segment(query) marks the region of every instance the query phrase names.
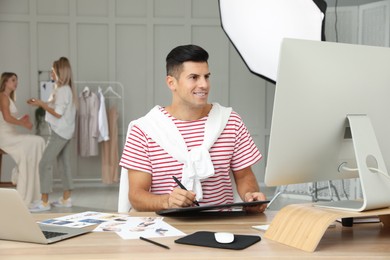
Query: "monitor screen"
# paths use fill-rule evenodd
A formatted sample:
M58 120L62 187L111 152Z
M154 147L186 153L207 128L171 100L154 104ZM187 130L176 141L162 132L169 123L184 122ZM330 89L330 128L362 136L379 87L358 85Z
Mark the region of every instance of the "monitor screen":
M372 173L366 183L367 189L362 189L364 200L384 190L381 196L387 196L386 200L370 207L359 201L353 210L363 210L390 206L390 180L386 169L390 164L390 48L293 39L284 39L281 48L275 95L265 180L266 185L272 186L350 178L361 177L361 165L356 157L356 144L364 148L358 148L364 160L364 167L378 172ZM346 117L351 115L365 118L364 128L360 126ZM367 127L375 135L354 133ZM377 147L378 153L370 151L371 146ZM351 133L349 127L351 123L356 124ZM343 166L358 170L343 170ZM372 168L369 164L370 160L374 161Z

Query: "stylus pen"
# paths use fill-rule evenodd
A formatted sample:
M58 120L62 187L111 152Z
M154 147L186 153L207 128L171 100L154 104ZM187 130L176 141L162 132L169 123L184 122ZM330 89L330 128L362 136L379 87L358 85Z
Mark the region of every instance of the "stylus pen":
M142 236L138 237L142 240L146 241L158 246L168 249L171 249L167 246L159 243L143 237Z
M179 186L181 189L186 190L187 190L183 184L174 176L172 176L174 180ZM199 204L197 200L195 200L194 203L195 205L199 206Z

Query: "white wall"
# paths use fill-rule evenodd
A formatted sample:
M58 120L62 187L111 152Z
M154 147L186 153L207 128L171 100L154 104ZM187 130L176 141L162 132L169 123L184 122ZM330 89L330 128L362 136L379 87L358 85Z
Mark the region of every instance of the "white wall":
M34 110L24 103L27 98L38 95L38 81L47 79L47 74L43 73L39 76L37 71L49 71L53 61L61 56L67 56L71 61L76 81L120 81L124 86L124 122L119 126L126 128L129 121L141 116L156 104L165 105L170 102L170 93L164 84L165 72L165 56L175 45L191 43L203 46L210 54L209 64L212 75L212 91L210 101L217 101L226 106L232 106L242 116L261 151L266 154L267 136L269 132L273 93L273 86L249 72L221 29L217 0L46 0L0 0L0 71L15 71L19 76L19 84L17 105L20 111L29 112L32 117ZM74 161L75 179L95 179L100 177L100 158L79 158L75 152ZM265 158L254 167L259 180L263 181ZM11 162L6 158L4 173L9 172Z
M53 61L62 55L70 58L76 81L120 81L124 86L124 122L120 122L120 127L125 129L128 122L143 115L156 104L165 105L170 102L170 94L164 83L165 72L164 61L166 55L175 45L191 43L198 44L206 48L210 54L210 67L212 74L212 86L211 101L217 101L226 106L232 106L244 119L256 143L264 155L264 159L254 167L259 180L263 180L274 92L273 85L250 73L222 30L220 24L218 5L218 0L48 0L0 0L0 71L15 71L19 76L19 88L17 92L17 104L20 111L29 113L33 117L34 110L25 103L26 98L38 95L38 81L47 79L48 75L43 72L39 77L38 72L50 70ZM386 21L383 15L389 13L375 7L360 13L359 5L370 1L351 0L349 5L338 7L338 34L340 42L357 43L374 39L378 45L388 38L382 37L383 33L388 33L388 24L378 27L376 23ZM75 179L100 179L100 157L86 159L78 157L75 151L74 160ZM334 7L328 7L326 31L328 41L335 41L334 18ZM3 172L7 175L13 163L6 155L4 159ZM365 21L364 34L359 22ZM72 144L76 150L75 139ZM374 33L380 37L371 37Z

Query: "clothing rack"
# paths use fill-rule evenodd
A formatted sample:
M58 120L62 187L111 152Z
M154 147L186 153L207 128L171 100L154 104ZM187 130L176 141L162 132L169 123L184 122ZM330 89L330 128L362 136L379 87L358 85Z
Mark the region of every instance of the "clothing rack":
M118 134L122 135L120 139L118 136L118 143L119 153L123 148L124 142L126 139L125 132L125 128L127 132L127 124L125 124L124 115L124 87L122 83L114 81L75 81L74 84L78 95L83 92L83 91L87 86L91 92L97 93L100 88L101 90L106 102L106 108L107 106L107 101L110 107L111 104L109 102L113 100L118 110L119 116L118 121ZM102 178L79 178L77 179L73 179L77 182L101 182ZM82 159L84 157L78 157L78 160ZM89 160L87 157L82 160Z
M122 83L114 81L75 81L76 88L78 95L86 87L90 88L91 91L97 92L100 87L104 96L106 100L114 99L118 99L120 104L119 103L120 123L120 132L122 136L120 145L123 145L126 137L125 134L125 127L127 130L127 125L125 125L124 116L124 87Z

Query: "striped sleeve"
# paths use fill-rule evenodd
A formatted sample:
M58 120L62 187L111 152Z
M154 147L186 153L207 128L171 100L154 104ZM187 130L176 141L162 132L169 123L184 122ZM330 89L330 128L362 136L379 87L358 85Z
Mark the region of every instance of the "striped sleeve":
M234 172L245 168L254 164L259 161L262 157L261 153L256 146L247 128L243 122L241 118L237 113L233 113L231 117L231 121L235 130L236 136L235 145L233 154L231 162L231 168Z
M152 167L149 155L148 146L148 138L137 126L133 126L128 135L124 147L120 163L120 167L121 166L127 169L131 169L149 173L152 173Z

